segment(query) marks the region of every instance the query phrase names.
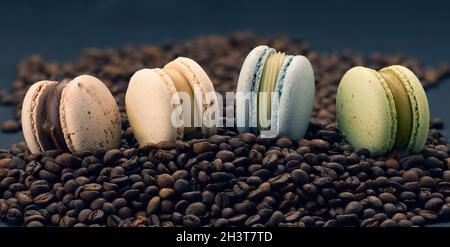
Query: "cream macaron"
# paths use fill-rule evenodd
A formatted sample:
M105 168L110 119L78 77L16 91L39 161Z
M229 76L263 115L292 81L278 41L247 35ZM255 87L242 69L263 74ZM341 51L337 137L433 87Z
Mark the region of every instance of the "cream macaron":
M58 149L72 152L97 148L111 149L119 147L121 138L121 127L120 114L114 98L106 86L97 78L87 75L81 75L72 80L52 81L45 80L37 82L30 87L26 94L23 102L21 115L24 138L31 152L35 153Z
M125 100L126 110L129 122L133 130L134 135L139 143L156 143L162 141L174 141L195 132L201 132L208 135L216 133L216 129L220 120L219 114L218 101L212 82L200 65L191 59L183 57L180 57L167 64L161 69L157 68L153 69L143 69L136 72L131 79L126 93Z

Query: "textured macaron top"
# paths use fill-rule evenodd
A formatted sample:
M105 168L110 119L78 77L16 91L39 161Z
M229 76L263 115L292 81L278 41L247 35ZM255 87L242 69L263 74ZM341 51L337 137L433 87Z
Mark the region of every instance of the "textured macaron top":
M88 75L81 75L69 82L62 92L60 107L60 117L61 125L66 143L70 151L76 151L98 147L102 147L106 149L115 148L119 146L121 137L121 127L120 114L114 98L104 83L95 77Z
M169 76L162 69L140 69L131 77L125 98L126 109L128 118L134 134L139 143L154 142L158 142L164 140L174 141L183 137L183 124L172 118L172 112L181 108L181 103L174 85ZM183 121L183 114L177 114L178 120ZM171 124L174 120L175 125Z
M258 46L251 51L245 60L240 73L238 81L236 99L236 124L239 132L248 132L261 133L262 136L286 135L296 139L301 138L304 134L309 123L309 119L312 109L312 103L314 95L314 76L311 65L305 57L299 56L286 55L266 46Z
M416 76L408 69L402 66L391 66L378 71L362 67L355 67L349 70L343 77L339 85L336 98L336 114L339 127L345 139L356 148L367 148L375 156L383 155L395 147L407 150L411 152L419 152L425 143L428 131L429 121L429 115L428 104L424 90Z

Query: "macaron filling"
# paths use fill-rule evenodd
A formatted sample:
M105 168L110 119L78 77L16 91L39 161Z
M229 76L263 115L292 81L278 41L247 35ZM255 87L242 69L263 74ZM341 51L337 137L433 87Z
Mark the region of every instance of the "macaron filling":
M285 53L278 52L276 53L271 53L268 57L264 65L259 89L257 98L258 110L257 116L258 120L258 130L267 130L271 128L272 96L274 92L275 86L280 73L280 71L286 56Z
M406 88L396 75L388 71L380 71L379 74L383 77L387 84L394 98L395 106L397 114L397 129L395 143L395 147L400 148L407 148L409 144L411 136L413 125L413 114L412 107Z
M45 107L44 118L38 130L42 135L43 139L42 144L44 150L49 150L58 149L67 151L69 150L64 138L64 136L61 125L59 108L62 94L64 88L70 80L64 80L59 82L49 93L45 99Z
M163 68L164 72L170 77L178 93L183 93L189 95L190 104L185 104L183 101L183 97L179 97L182 104L183 113L184 119L190 118L191 122L189 125L185 123L184 132L185 135L190 134L199 130L199 128L194 127L195 119L194 121L195 113L194 115L195 100L193 91L188 81L183 74L176 70L168 68ZM189 114L190 111L190 116L185 114Z

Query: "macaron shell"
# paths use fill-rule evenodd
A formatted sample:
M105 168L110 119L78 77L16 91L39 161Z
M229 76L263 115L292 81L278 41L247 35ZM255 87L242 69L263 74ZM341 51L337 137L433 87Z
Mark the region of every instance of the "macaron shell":
M355 149L362 148L367 148L375 156L381 155L391 149L394 144L396 133L396 115L394 99L385 81L376 71L362 67L354 67L347 72L343 77L339 85L336 98L336 111L339 128L346 139Z
M32 153L37 153L42 151L37 131L38 121L38 117L43 115L42 113L45 108L45 98L49 91L49 88L56 86L57 82L55 81L49 81L45 80L34 83L28 90L24 98L22 107L21 116L22 128L24 137L28 147Z
M121 127L120 114L114 98L106 86L98 79L92 76L87 75L83 75L75 78L64 88L61 96L60 109L60 120L66 143L71 152L100 147L107 149L117 148L119 146L121 137Z
M394 65L389 67L382 69L382 71L392 71L400 80L404 85L409 97L413 113L412 126L411 136L408 147L408 150L414 153L420 152L425 144L428 134L430 117L428 101L426 95L425 91L419 80L412 71L407 68L403 66L398 65Z
M237 87L237 93L241 95L236 95L236 124L237 128L240 133L248 132L257 128L257 90L250 95L248 93L252 92L254 89L259 89L258 85L254 85L254 82L259 83L264 66L265 61L271 52L275 52L275 50L266 46L257 46L247 56L243 64L239 75ZM252 96L249 98L246 96Z
M307 58L303 56L296 56L286 61L290 64L286 64L287 68L284 72L279 74L279 81L275 87L277 91L281 90L281 95L278 95L280 101L273 100L272 119L272 129L276 130L278 136L288 136L297 140L303 137L309 125L309 121L313 106L313 102L315 89L315 81L312 66Z
M202 132L206 134L215 134L220 121L221 121L219 111L218 100L212 82L206 73L198 63L191 59L184 57L180 57L167 64L165 68L175 69L182 73L188 81L194 93L195 102L199 104L195 105L197 110L203 114L196 114L196 116L203 116L202 127ZM212 117L205 117L210 116Z
M131 78L125 97L125 101L127 116L135 136L139 143L157 143L161 141L174 141L183 137L183 125L177 126L173 125L171 119L173 110L181 108L181 104L177 94L176 89L168 75L160 69L143 69L136 72ZM179 114L180 120L182 120L182 114Z

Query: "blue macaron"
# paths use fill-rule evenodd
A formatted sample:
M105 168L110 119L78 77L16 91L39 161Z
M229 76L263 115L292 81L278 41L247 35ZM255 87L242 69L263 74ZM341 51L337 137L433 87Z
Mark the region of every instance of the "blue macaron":
M294 139L299 139L303 137L308 127L313 104L315 85L314 75L312 67L308 59L303 56L298 56L286 55L266 46L258 46L251 51L245 60L240 73L238 81L236 99L236 124L237 128L240 133L249 132L260 134L264 137L288 136Z

